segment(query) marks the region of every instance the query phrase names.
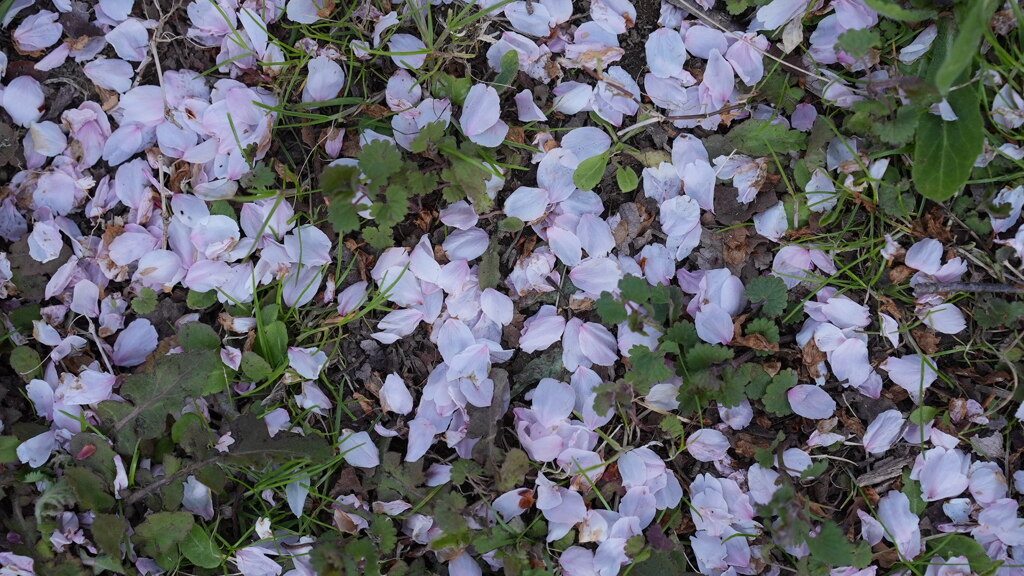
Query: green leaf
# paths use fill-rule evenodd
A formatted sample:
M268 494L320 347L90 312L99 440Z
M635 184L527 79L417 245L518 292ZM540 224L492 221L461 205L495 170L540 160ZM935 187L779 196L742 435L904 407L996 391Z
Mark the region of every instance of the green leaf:
M846 537L838 525L831 521L827 521L822 523L820 532L813 538L807 538L806 542L813 558L831 567L848 566L854 564L854 546Z
M288 340L287 327L283 321L277 320L263 327L263 329L257 332L256 344L260 355L265 359L273 366L281 366L287 356Z
M146 556L159 556L167 554L188 537L194 525L192 514L187 512L158 512L150 515L136 528L132 540Z
M205 350L219 350L221 346L221 341L215 330L207 324L200 322L190 322L183 325L178 332L178 340L184 349L189 352Z
M911 412L908 417L909 421L918 426L923 426L934 419L939 411L938 409L930 406L922 405Z
M252 351L244 351L240 364L240 368L245 377L255 382L261 382L269 378L274 372L274 368L265 360L259 355Z
M767 387L763 398L762 399L766 410L780 417L789 415L793 413L786 393L797 384L797 374L792 370L787 369L780 372L773 377L771 382Z
M186 304L190 310L200 310L208 308L217 303L217 291L213 290L205 292L198 292L193 290L189 290L186 299Z
M936 13L932 10L914 9L908 9L903 7L894 0L865 0L865 4L880 14L894 20L905 22L917 22L934 17Z
M711 366L731 359L735 356L732 349L722 346L713 345L702 342L689 349L686 353L686 361L688 368L692 371L701 371Z
M20 439L14 436L0 436L0 464L7 464L21 462L17 454L17 447L22 443Z
M874 48L879 47L881 40L881 36L877 30L870 28L848 30L839 35L836 46L846 52L855 59L859 59L865 56Z
M521 484L523 479L531 469L532 465L530 458L524 451L517 448L512 448L506 454L505 459L501 466L497 481L497 488L502 492L507 492L515 488Z
M673 374L666 364L663 352L655 352L644 346L636 345L630 351L630 360L633 366L632 370L628 371L625 377L627 382L635 388L641 394L646 394L652 385L669 380Z
M108 491L108 486L99 476L91 471L81 467L75 466L64 469L65 476L74 491L79 504L86 509L101 511L108 511L115 503L115 499Z
M409 211L408 191L404 186L393 184L388 186L385 192L386 200L380 203L374 203L370 209L371 216L377 221L378 225L381 229L387 228L389 229L403 221Z
M761 276L753 279L747 283L746 292L747 297L751 304L761 304L761 313L768 317L776 317L784 312L788 298L788 291L784 282L780 278L773 276Z
M610 292L604 291L595 303L595 308L604 323L610 325L616 325L625 321L628 317L625 305L614 297Z
M428 124L422 128L417 136L410 145L410 150L417 154L421 154L431 149L435 149L441 141L446 135L445 126L442 122L436 121Z
M981 576L989 576L995 573L1000 564L991 559L979 542L973 538L960 534L949 534L944 536L928 541L928 549L933 555L948 559L957 556L965 556L968 560L972 572Z
M222 565L222 553L211 537L202 526L194 525L188 533L184 540L180 542L179 547L181 554L193 564L202 568L213 569Z
M406 167L403 161L401 152L393 145L383 140L376 140L365 144L358 156L360 169L374 187L381 189L392 175L398 174L402 169Z
M934 82L940 93L946 95L955 82L967 71L977 56L984 32L988 28L989 22L995 11L1002 3L998 0L972 0L967 3L966 13L958 15L957 21L958 29L952 43L945 52L945 57L935 74Z
M358 213L360 209L347 200L336 199L329 205L328 215L328 219L335 231L341 235L358 230L360 226L361 220Z
M619 286L623 300L639 303L646 303L651 297L652 291L649 283L644 278L632 275L628 275L620 280Z
M314 435L304 436L297 434L281 432L271 438L264 422L252 414L246 414L231 423L232 437L236 440L224 458L236 464L250 464L264 466L268 462L286 462L298 459L308 459L317 461L330 459L332 455L332 447L320 437Z
M42 361L38 353L33 349L27 346L20 346L13 349L10 354L9 361L11 366L23 381L30 382L39 372L41 367Z
M127 402L106 401L99 404L97 410L103 419L118 435L119 446L134 449L135 441L158 438L166 432L166 420L169 415L180 411L187 397L201 397L211 373L222 368L218 354L210 350L202 350L193 352L160 357L155 360L150 371L129 375L119 392Z
M755 318L748 323L746 327L746 335L756 334L760 334L770 343L775 344L779 343L780 337L780 331L779 327L774 321L767 318Z
M742 123L729 131L726 136L727 140L738 150L742 153L754 156L770 156L772 152L781 153L804 150L806 147L807 135L797 130L790 130L785 125L774 124L769 120L751 119Z
M510 50L502 56L500 64L500 72L492 84L499 93L511 87L514 80L519 71L519 58L517 50Z
M388 248L394 245L394 238L391 230L377 226L365 227L362 232L364 240L376 249L381 250Z
M923 494L920 482L910 478L910 470L903 471L903 493L908 497L910 511L914 514L919 516L924 512L927 507L927 502L924 501Z
M587 191L592 190L601 182L608 163L609 157L606 153L589 158L580 163L574 173L573 177L575 185L581 190Z
M240 182L243 187L251 189L264 190L270 190L276 182L277 176L273 169L263 162L258 162L253 169L243 176Z
M506 232L518 232L524 228L525 224L522 220L516 217L507 217L499 223L499 230Z
M639 182L639 176L631 167L621 166L616 170L616 178L619 189L623 192L629 193L637 189Z
M441 99L446 98L458 106L463 106L466 97L473 84L471 78L462 76L456 77L446 73L442 72L435 75L435 79L432 85L432 92L435 98Z
M152 289L148 287L144 287L140 290L139 295L132 300L131 305L132 309L138 314L143 315L151 313L156 309L157 301L157 293Z
M102 551L113 556L120 558L122 554L120 546L124 539L125 534L127 530L127 524L124 518L113 514L97 514L93 520L92 529L93 538Z
M984 130L976 86L970 85L950 93L947 100L958 117L956 121L945 121L939 116L929 113L922 114L918 124L912 178L920 194L936 202L942 202L952 197L962 189L970 175L977 156L982 152L984 143Z
M370 527L370 533L377 537L379 550L384 554L391 554L397 545L398 533L393 521L386 514L377 514Z

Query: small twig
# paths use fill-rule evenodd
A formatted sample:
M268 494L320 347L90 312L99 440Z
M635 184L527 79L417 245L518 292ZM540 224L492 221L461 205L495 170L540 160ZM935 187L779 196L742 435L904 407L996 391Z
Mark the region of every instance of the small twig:
M115 372L107 356L103 347L103 344L97 333L91 318L86 317L89 328L89 332L97 346L101 357L109 374L114 374Z
M957 292L986 293L1003 294L1024 294L1024 288L1004 284L988 283L952 282L944 283L932 282L934 283L923 283L915 286L915 295L938 294Z

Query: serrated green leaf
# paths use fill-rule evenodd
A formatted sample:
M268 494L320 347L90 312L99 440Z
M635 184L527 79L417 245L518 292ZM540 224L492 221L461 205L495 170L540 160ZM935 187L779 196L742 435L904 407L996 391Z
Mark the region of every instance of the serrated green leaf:
M330 204L328 212L328 220L334 229L338 234L343 235L358 230L360 226L361 220L358 213L360 209L348 201L342 200L335 200Z
M806 149L807 135L797 130L791 130L781 124L773 124L770 120L750 119L733 128L727 133L726 137L733 146L742 153L754 156L770 156L773 152L778 154L802 150Z
M620 280L619 285L621 296L624 301L629 301L637 303L645 303L651 298L652 290L650 285L644 278L631 275L627 275Z
M628 193L636 190L639 184L639 177L635 171L630 167L624 166L620 166L616 172L616 180L620 191Z
M110 555L120 558L122 554L120 547L127 529L127 524L124 518L113 514L98 514L93 518L92 529L93 539L102 551Z
M521 485L523 480L532 467L532 462L529 457L524 451L517 448L512 448L506 454L505 459L501 466L498 476L497 487L502 492L507 492Z
M826 521L822 523L820 532L815 537L809 537L806 542L813 558L831 567L848 566L852 565L854 561L854 546L846 537L838 525L831 521Z
M573 179L575 184L580 190L589 191L594 189L601 181L608 164L609 156L606 154L601 154L596 156L589 158L580 163L574 172Z
M131 305L132 309L138 314L143 315L151 313L156 309L157 303L157 293L152 289L148 287L143 287L137 296L132 300Z
M836 47L846 52L855 59L860 59L867 55L873 48L877 48L882 40L878 30L870 28L848 30L839 35Z
M65 477L74 491L79 504L86 509L104 512L113 507L115 499L109 492L110 487L95 473L82 467L75 466L64 469Z
M410 145L410 150L418 155L430 150L436 149L439 144L446 134L446 129L444 123L437 121L428 124L422 128L417 136Z
M771 383L767 386L762 401L766 410L778 416L786 416L793 413L788 399L787 392L797 384L797 374L792 370L787 369L780 372L773 377Z
M646 394L653 384L667 381L673 374L666 364L663 351L655 352L646 347L638 345L630 349L630 360L633 366L631 370L626 373L625 380L641 394Z
M595 303L595 308L604 323L610 325L616 325L627 320L628 317L625 305L614 297L611 293L606 291L602 293Z
M788 298L788 290L782 279L774 276L761 276L748 281L745 292L752 305L761 304L760 312L770 318L776 317L784 312Z
M98 404L98 412L117 434L120 446L133 445L136 440L157 438L166 433L166 420L168 416L181 410L187 397L197 398L201 396L212 372L223 369L218 354L210 350L201 350L193 352L160 357L155 360L151 371L129 375L119 392L127 402L106 401Z
M9 361L11 366L23 381L30 382L40 371L42 362L41 358L35 350L27 346L20 346L13 349L10 354Z
M222 553L211 537L202 526L194 525L179 545L180 553L193 564L200 567L212 569L222 566Z
M383 514L377 514L370 527L370 532L377 538L379 550L384 554L391 554L397 545L398 537L398 532L391 518Z
M149 515L135 530L132 540L144 555L151 556L160 556L173 551L178 544L187 538L194 525L192 514L187 512L158 512Z
M232 437L236 440L224 457L228 461L237 464L246 463L264 465L268 462L292 461L298 458L304 458L316 461L326 460L332 457L332 447L320 437L314 435L306 436L290 433L280 432L271 438L262 419L257 418L252 414L244 414L231 424Z
M732 349L722 346L708 344L702 342L688 349L686 353L686 361L688 368L692 371L701 371L715 364L730 360L734 357L734 353Z
M754 334L758 334L764 337L769 343L778 344L780 339L780 330L778 325L772 320L768 318L755 318L748 323L745 330L747 335Z
M976 158L982 151L984 143L984 128L976 86L970 85L950 93L947 100L958 117L956 121L945 121L935 114L925 113L921 115L918 124L912 178L920 194L936 202L942 202L952 197L962 189L970 175Z
M392 144L384 140L375 140L364 145L358 156L360 169L371 185L379 190L384 187L391 176L400 172L406 167L400 151Z

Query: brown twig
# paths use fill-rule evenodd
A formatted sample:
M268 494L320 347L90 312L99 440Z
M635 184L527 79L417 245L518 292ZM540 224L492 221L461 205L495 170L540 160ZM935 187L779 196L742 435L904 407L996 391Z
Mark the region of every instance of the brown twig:
M933 294L940 294L956 292L987 293L1000 294L1024 294L1024 288L1005 284L987 283L953 282L943 283L924 283L914 286L916 295Z

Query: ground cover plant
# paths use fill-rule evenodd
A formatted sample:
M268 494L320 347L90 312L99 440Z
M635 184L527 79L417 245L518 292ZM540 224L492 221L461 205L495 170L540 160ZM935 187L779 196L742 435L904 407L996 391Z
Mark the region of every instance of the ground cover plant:
M172 574L637 576L658 574L1024 575L1022 352L1024 225L1024 12L1018 2L892 0L5 0L0 1L0 367L0 575Z

